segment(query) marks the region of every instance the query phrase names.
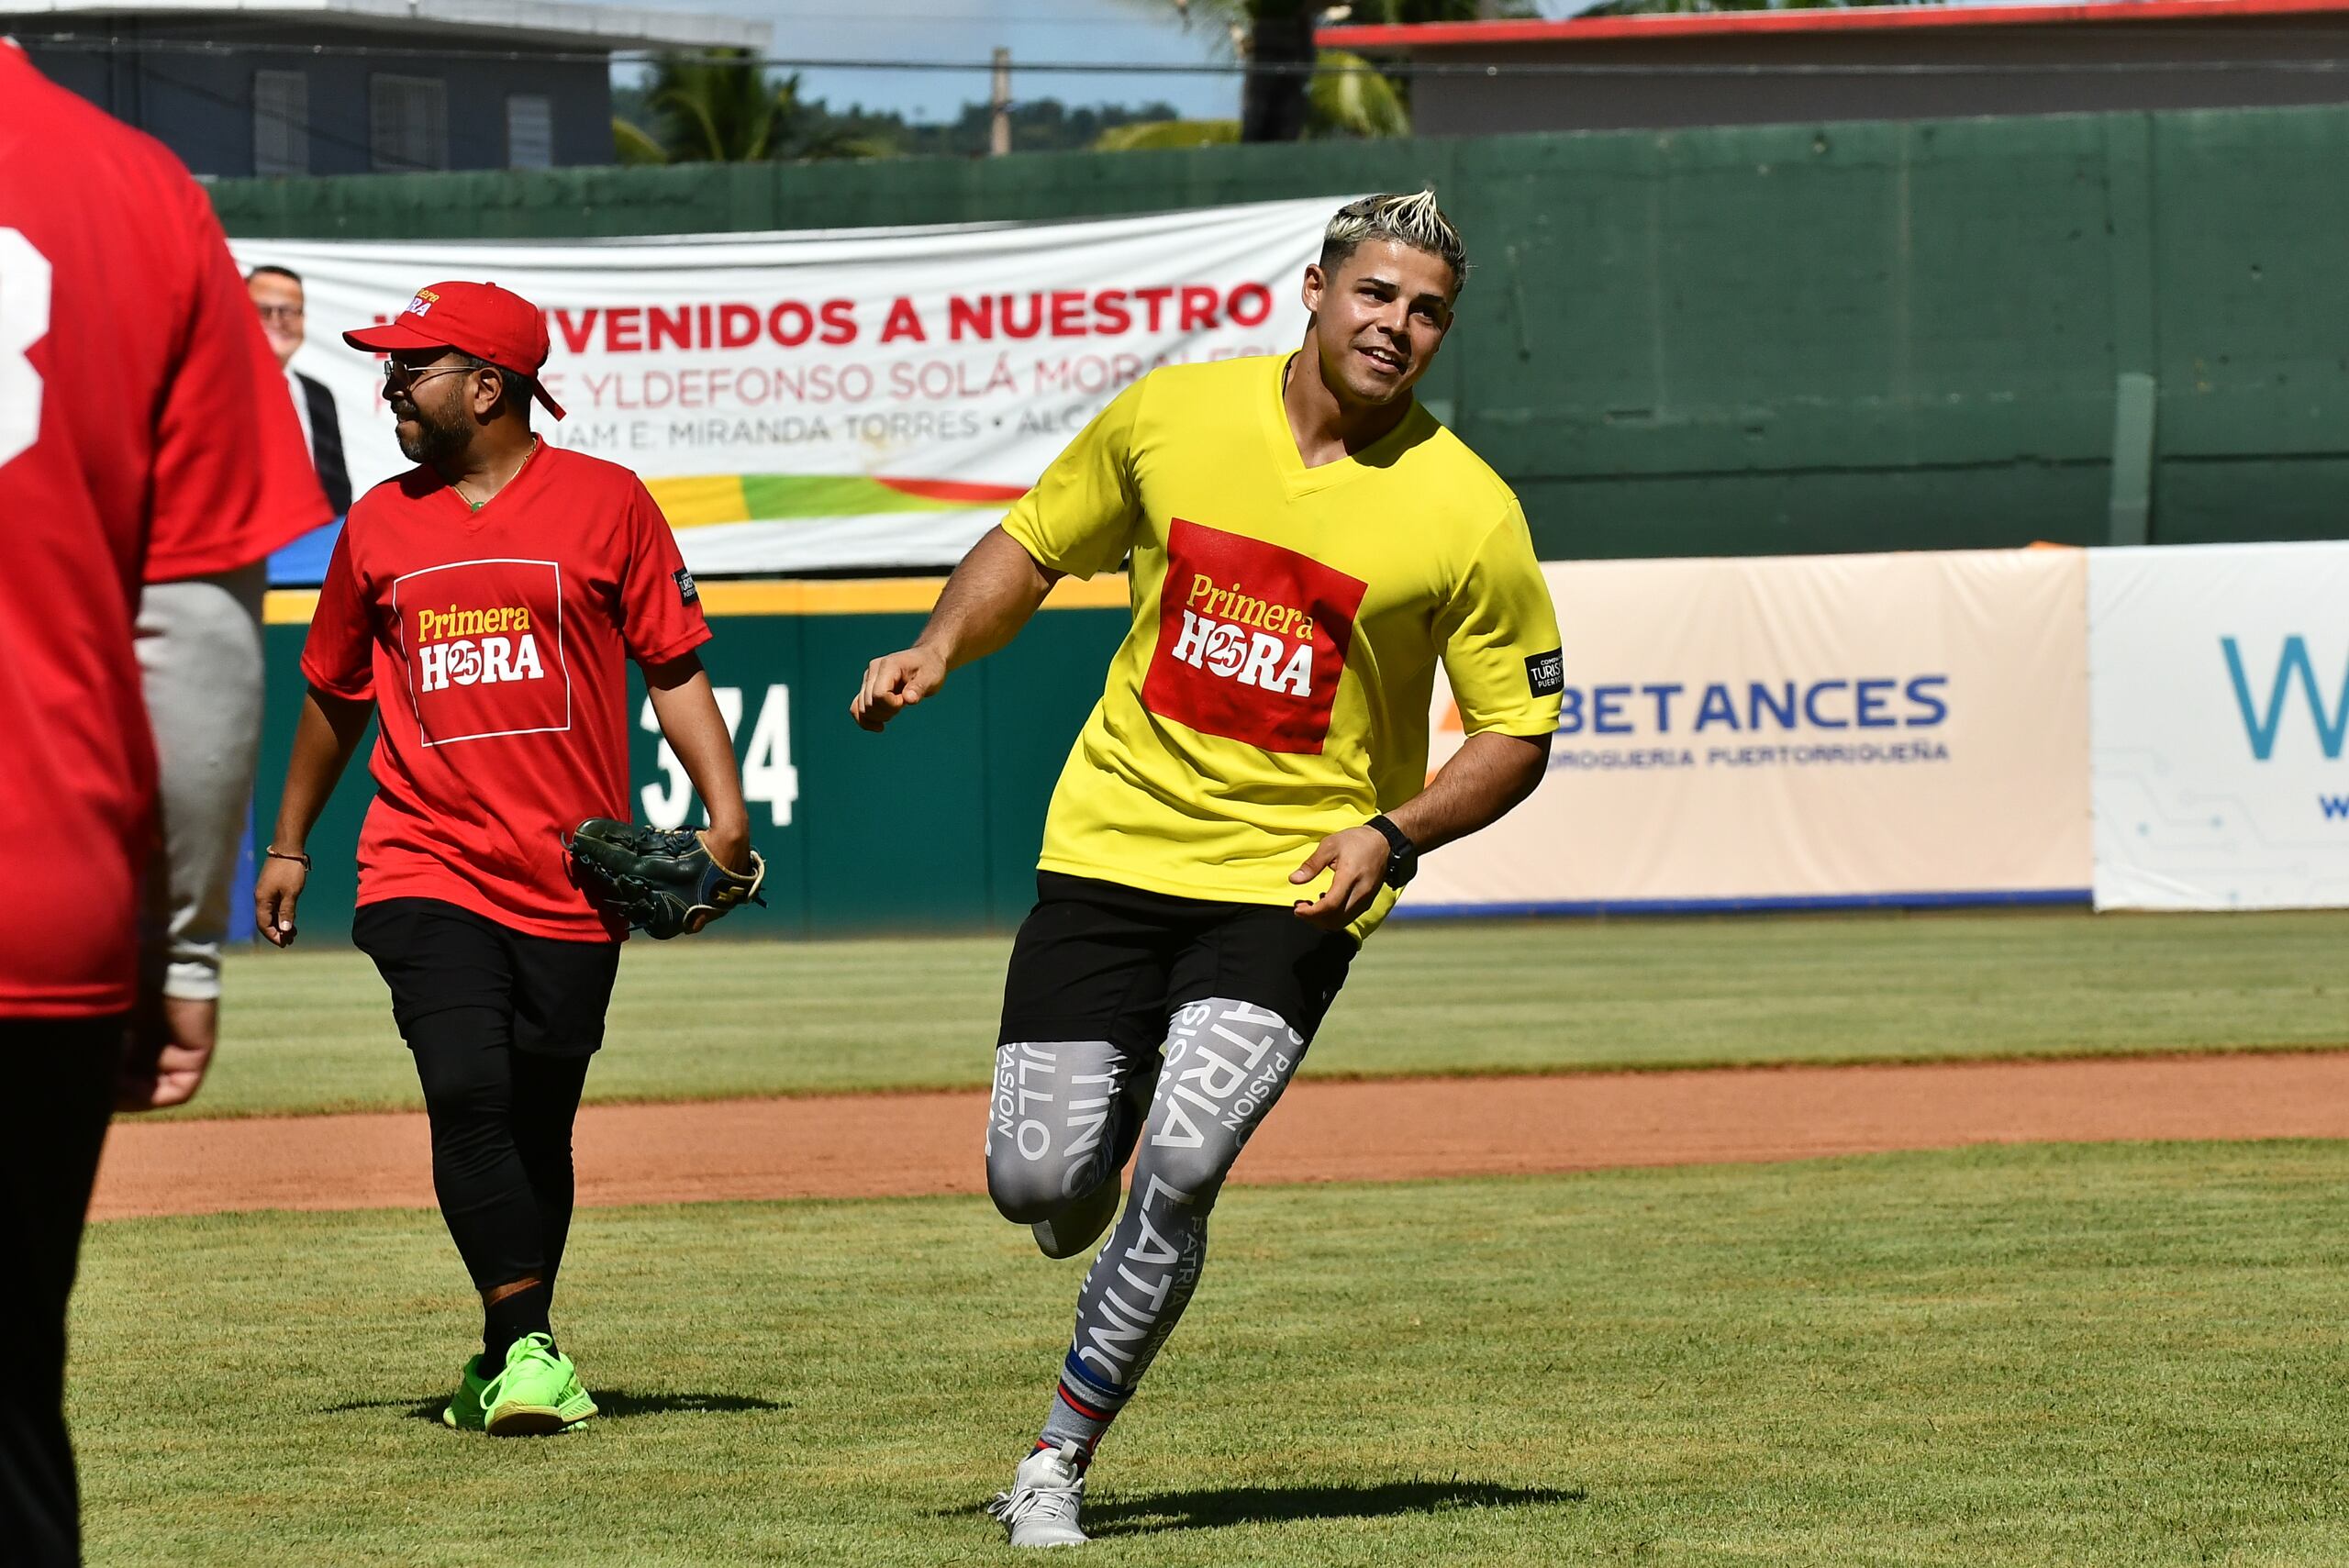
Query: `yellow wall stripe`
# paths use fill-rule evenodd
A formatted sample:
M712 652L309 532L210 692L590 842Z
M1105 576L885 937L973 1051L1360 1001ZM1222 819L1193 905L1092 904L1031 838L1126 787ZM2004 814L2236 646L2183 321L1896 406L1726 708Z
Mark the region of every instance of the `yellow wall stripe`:
M747 521L751 516L740 474L649 479L643 482L674 528Z
M832 580L767 580L705 582L698 585L705 611L712 617L908 613L925 614L932 607L946 580L941 577ZM1129 601L1126 577L1113 573L1085 581L1066 577L1057 584L1043 606L1047 609L1125 607ZM266 597L264 617L270 625L306 625L314 614L318 594L315 589L273 589Z
M269 625L307 624L313 617L319 594L316 589L272 589L267 593L264 602L264 621Z

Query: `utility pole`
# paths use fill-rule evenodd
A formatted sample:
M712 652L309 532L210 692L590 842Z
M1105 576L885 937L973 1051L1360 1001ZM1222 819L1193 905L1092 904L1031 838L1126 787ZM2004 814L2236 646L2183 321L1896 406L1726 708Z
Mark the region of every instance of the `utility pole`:
M1011 150L1010 101L1010 50L1005 47L994 48L991 97L990 156L1004 156Z

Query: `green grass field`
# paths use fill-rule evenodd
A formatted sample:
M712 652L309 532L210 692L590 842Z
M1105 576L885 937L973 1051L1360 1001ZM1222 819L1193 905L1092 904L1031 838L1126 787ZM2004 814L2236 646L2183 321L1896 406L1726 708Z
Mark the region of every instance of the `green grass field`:
M2348 914L2130 917L2032 912L2015 914L1392 926L1369 944L1305 1068L1320 1076L1514 1072L2349 1045L2349 1008L2331 969L2349 932ZM975 938L799 943L707 940L629 944L611 1018L610 1041L588 1083L590 1099L640 1100L982 1084L987 1079L1008 939ZM405 1107L421 1104L380 982L363 957L336 948L238 955L229 963L222 1057L192 1115L215 1116Z
M1216 1260L1184 1327L1097 1464L1088 1563L1186 1565L1656 1563L1702 1565L2338 1564L2349 1559L2349 1365L2339 1235L2349 1146L2268 1144L1992 1150L1787 1165L1371 1187L1234 1189L1218 1212ZM563 1439L506 1442L444 1432L431 1418L475 1326L439 1218L420 1211L121 1222L92 1232L76 1303L73 1391L93 1564L944 1564L1011 1561L976 1504L1003 1482L1041 1411L1081 1264L1050 1264L977 1202L946 1199L596 1211L582 1216L557 1317L610 1415ZM1788 962L1819 962L1820 943L1789 939Z

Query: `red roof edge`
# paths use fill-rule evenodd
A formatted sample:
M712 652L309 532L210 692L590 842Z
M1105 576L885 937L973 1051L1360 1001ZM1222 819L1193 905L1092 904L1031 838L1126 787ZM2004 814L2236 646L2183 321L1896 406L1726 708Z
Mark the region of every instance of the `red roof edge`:
M2349 13L2349 0L2107 0L2092 4L1985 6L1897 5L1843 8L1668 14L1643 16L1321 28L1315 33L1319 47L1361 52L1396 52L1526 43L1564 44L1659 38L2094 23L2119 24Z

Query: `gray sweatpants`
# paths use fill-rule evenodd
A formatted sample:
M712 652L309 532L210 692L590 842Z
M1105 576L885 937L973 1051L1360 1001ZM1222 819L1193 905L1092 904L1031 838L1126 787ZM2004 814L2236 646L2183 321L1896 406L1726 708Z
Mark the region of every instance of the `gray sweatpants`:
M1104 1040L1017 1043L999 1045L986 1147L990 1195L1007 1218L1027 1224L1048 1218L1117 1176L1122 1118L1143 1116L1126 1207L1081 1290L1069 1363L1088 1382L1120 1396L1130 1392L1174 1327L1196 1287L1206 1252L1208 1215L1241 1149L1282 1094L1300 1062L1308 1042L1278 1015L1238 998L1218 997L1186 1004L1172 1018L1161 1060L1137 1056Z

